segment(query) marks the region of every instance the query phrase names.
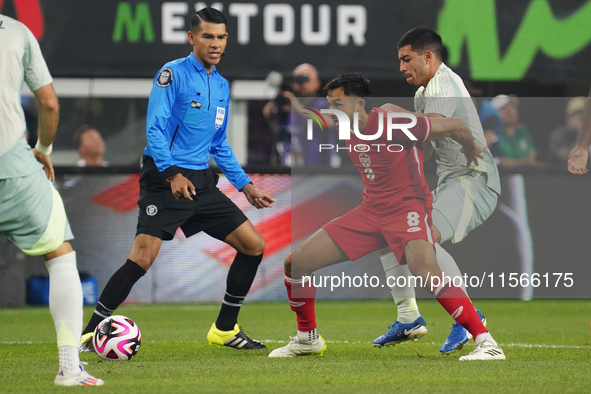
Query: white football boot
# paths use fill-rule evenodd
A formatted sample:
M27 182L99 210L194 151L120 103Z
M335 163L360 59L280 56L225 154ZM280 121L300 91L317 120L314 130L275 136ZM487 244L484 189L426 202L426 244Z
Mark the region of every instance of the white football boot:
M99 386L104 385L104 381L100 379L95 378L88 373L82 365L80 365L80 372L76 374L69 374L64 366L60 366L59 371L55 379L54 383L58 386Z
M291 338L290 344L274 350L269 354L269 357L291 357L313 355L319 355L321 356L328 346L320 334L316 339L312 340L302 339L299 334Z
M506 357L502 349L498 346L496 342L492 337L490 333L486 332L477 336L475 339L476 345L476 349L468 355L463 356L458 359L462 361L483 360L505 360Z

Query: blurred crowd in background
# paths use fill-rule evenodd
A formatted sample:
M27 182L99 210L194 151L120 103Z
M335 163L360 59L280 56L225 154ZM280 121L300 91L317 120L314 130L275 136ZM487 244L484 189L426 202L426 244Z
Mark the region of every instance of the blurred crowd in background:
M482 97L482 90L469 83L471 94L478 111L488 145L500 167L529 167L564 168L581 130L586 97L518 97L512 94L502 94L492 97ZM310 141L292 130L305 121L305 116L292 109L291 102L320 109L325 103L322 92L322 83L314 66L302 63L287 79L275 99L269 101L253 100L248 101L248 152L246 165L267 166L272 169L307 166L337 168L348 166L346 151L318 153L318 143L334 143L337 137L334 128ZM137 164L145 146L145 116L148 99L78 98L67 98L60 101L62 116L55 143L56 165L85 167L128 166ZM30 144L34 146L37 120L35 101L23 96ZM376 106L382 101L398 100L405 109L412 110L412 98L376 98Z

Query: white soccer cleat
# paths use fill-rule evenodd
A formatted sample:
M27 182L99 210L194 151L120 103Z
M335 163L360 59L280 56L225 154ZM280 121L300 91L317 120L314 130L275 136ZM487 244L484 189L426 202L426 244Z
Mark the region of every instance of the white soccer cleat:
M460 357L459 361L486 360L505 360L506 357L502 349L498 346L496 342L489 333L485 333L477 336L476 341L477 345L475 350L468 355Z
M82 365L80 365L80 372L76 374L69 374L64 366L60 366L59 371L54 381L55 385L60 386L99 386L104 385L104 381L100 379L95 378L86 371Z
M290 344L274 350L269 354L269 357L290 357L314 355L322 355L327 346L327 345L321 335L315 340L308 342L300 342L300 341L297 335L291 338Z

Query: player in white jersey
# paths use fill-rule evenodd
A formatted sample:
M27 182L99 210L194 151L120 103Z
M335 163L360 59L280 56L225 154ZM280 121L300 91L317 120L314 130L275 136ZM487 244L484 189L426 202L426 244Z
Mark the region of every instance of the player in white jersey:
M469 232L484 222L494 212L501 189L498 171L492 155L487 148L483 153L484 159L476 166L467 167L459 144L448 138L431 142L436 155L438 186L434 192L433 211L433 233L435 238L438 264L447 277L462 277L455 261L439 244L450 240L454 243L460 242ZM411 30L402 37L398 44L400 68L409 84L419 87L415 95L415 110L417 116L444 117L461 117L471 131L475 141L484 146L486 142L476 109L462 79L441 61L442 45L440 34L429 28L419 27ZM391 287L392 295L398 307L398 317L387 333L373 340L374 346L388 346L408 340L417 340L427 333L426 325L417 308L414 287ZM461 348L470 338L465 329L454 323L450 334L440 349L441 353L448 354ZM411 276L406 265L400 265L390 250L382 250L380 258L387 276ZM388 109L398 111L403 109L387 103ZM482 321L487 322L482 313L478 311Z
M5 15L0 15L0 129L0 232L28 255L43 255L50 278L49 303L57 334L57 343L59 351L59 369L54 384L62 386L73 386L78 385L93 386L102 385L104 381L92 377L81 364L78 355L78 342L82 329L82 289L76 264L76 256L69 242L73 238L61 198L50 182L55 179L50 154L57 127L59 113L58 102L52 83L52 79L35 37L25 25ZM39 125L37 145L32 151L25 140L25 122L20 100L23 81L34 94L39 104Z

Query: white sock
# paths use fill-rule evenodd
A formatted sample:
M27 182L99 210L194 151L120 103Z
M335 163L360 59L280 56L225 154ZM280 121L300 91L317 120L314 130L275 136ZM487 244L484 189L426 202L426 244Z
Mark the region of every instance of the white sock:
M391 284L397 285L390 287L393 299L396 303L398 312L397 321L404 324L408 324L414 322L420 315L415 297L415 291L414 287L410 285L408 278L412 275L407 265L400 265L392 252L379 256L387 277L392 277L387 281ZM395 280L399 277L406 277L406 280ZM405 286L399 286L396 284L405 284Z
M315 330L307 331L300 331L298 330L297 336L300 343L308 343L313 341L319 338L319 335L317 329L313 329Z
M495 341L489 331L484 333L480 334L474 339L476 344L476 345L480 345L482 342L486 341L491 343L495 346L498 346L496 341Z
M59 365L65 367L68 374L74 375L80 372L80 367L79 352L78 347L74 346L60 346L59 349Z
M435 244L436 253L436 257L438 265L441 270L445 275L450 277L453 281L454 277L462 277L460 270L452 256L443 248L439 244ZM460 286L465 293L468 295L463 279ZM459 282L457 278L453 283L459 284Z
M49 301L50 311L53 318L57 334L57 344L59 348L69 346L78 347L82 330L83 311L82 309L83 299L81 283L76 265L76 255L74 251L47 261L46 265L49 273L50 281Z

